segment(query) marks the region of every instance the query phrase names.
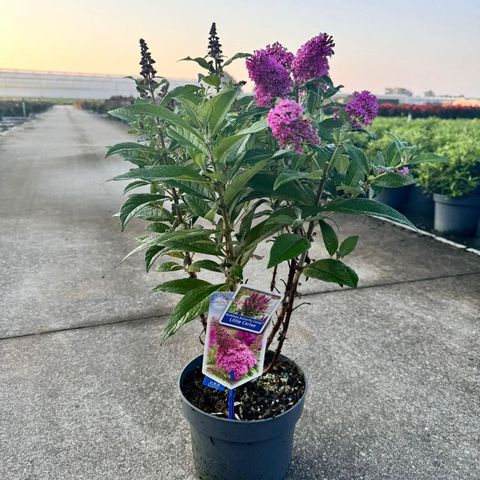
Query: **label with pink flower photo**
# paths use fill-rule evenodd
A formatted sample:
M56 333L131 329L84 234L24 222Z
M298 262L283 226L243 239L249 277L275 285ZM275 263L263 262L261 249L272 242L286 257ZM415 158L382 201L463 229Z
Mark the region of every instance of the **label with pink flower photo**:
M210 302L204 352L202 373L207 377L206 386L216 382L230 389L235 388L260 376L263 372L267 333L255 333L241 329L237 326L224 325L220 321L224 316L238 297L238 293L242 291L242 296L259 291L248 288L245 294L241 288L235 294L230 292L217 292L211 295ZM272 311L268 314L270 307L262 309L266 318L265 325L278 304L279 299L276 304L271 306ZM277 300L277 295L264 292L259 292Z
M220 324L232 327L254 333L262 333L279 304L282 297L274 293L252 288L242 284L236 291L234 296L219 321Z

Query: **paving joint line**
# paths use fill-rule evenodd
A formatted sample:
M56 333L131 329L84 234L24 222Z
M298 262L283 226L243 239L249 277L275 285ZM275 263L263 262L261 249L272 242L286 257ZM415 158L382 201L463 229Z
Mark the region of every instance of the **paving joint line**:
M427 277L415 279L409 279L386 283L360 286L356 288L339 289L322 291L318 292L313 292L307 293L300 295L303 297L311 296L320 295L331 293L343 292L350 291L356 291L375 288L380 288L384 287L402 285L407 284L411 284L419 282L424 282L436 280L467 276L480 275L480 271L475 271L471 272L459 273L456 274Z
M169 314L132 318L126 318L110 322L95 323L57 329L8 336L4 337L0 337L0 341L12 340L50 334L100 327L105 326L116 325L133 322L138 322L156 319L163 319L169 316ZM446 275L399 281L387 283L361 286L357 288L340 289L306 293L301 295L303 297L309 297L334 293L362 290L415 283L451 278L478 275L480 275L480 271L460 273L450 275Z

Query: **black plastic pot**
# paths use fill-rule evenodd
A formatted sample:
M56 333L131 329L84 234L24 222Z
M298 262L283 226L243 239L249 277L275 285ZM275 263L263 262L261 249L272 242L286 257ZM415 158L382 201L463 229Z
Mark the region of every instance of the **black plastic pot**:
M183 395L181 387L187 374L202 364L203 356L199 356L190 362L184 369L179 380L179 385L183 412L190 425L193 456L196 470L200 480L280 480L284 478L287 472L292 453L294 430L297 422L302 414L307 385L304 394L297 404L279 416L264 420L252 421L229 420L210 415L193 406Z
M435 208L434 226L435 230L444 233L450 233L465 236L474 236L476 231L480 216L480 197L468 197L452 198L444 195L434 194Z
M432 218L434 214L434 202L432 196L424 193L421 187L415 185L411 190L410 194L408 198L402 207L402 211L407 214L411 214L416 217Z
M396 188L383 188L379 193L375 195L375 199L385 204L390 206L395 209L400 209L407 200L410 194L412 189L412 185L407 185L407 186Z

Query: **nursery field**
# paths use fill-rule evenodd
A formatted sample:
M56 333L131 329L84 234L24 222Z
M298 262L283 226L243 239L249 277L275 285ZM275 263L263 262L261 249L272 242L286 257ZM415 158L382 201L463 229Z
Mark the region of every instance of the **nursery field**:
M444 157L448 160L443 163L433 164L425 164L414 166L411 170L417 184L426 195L439 194L455 198L474 196L480 197L480 119L443 119L435 117L410 119L406 117L378 117L373 124L369 136L364 133L358 133L357 143L366 148L369 155L375 155L377 151L385 151L391 141L391 133L403 141L415 146L421 152L433 152ZM419 227L433 230L433 214L427 215L423 212L415 215L410 212L409 218ZM447 234L441 234L453 240L478 248L479 244L479 237L458 237Z

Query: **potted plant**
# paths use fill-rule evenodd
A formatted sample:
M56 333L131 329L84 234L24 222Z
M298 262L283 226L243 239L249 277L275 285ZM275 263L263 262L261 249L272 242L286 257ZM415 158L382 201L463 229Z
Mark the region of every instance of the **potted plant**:
M442 163L421 165L418 170L418 181L425 191L432 194L435 203L434 224L435 230L444 233L456 234L464 236L474 236L476 231L480 216L480 141L475 137L460 135L456 141L452 141L438 149L438 153L448 157L450 161Z
M376 98L368 92L355 93L351 101L342 106L332 98L340 90L327 75L334 44L331 36L322 33L305 43L294 56L277 42L250 55L241 53L227 59L223 56L214 23L210 32L208 56L183 59L196 62L203 70L197 83L168 90L168 81L157 76L147 45L142 41L141 78L136 81L141 97L132 104L109 113L128 122L139 141L110 146L107 155L121 154L136 167L114 179L131 182L124 188L129 195L119 212L122 230L134 216L147 222L146 230L134 252L144 251L146 268L162 272L162 282L153 290L181 295L166 324L165 341L185 324L199 318L199 329L205 331L207 310L212 293L234 291L238 284L245 281L244 268L252 261L271 272L270 290L281 292L284 298L264 340L270 351L262 377L241 387L237 393L236 420L226 420L226 394L203 387L198 356L180 374L180 388L184 414L190 423L195 463L200 479L278 479L284 476L290 459L294 427L302 411L306 387L305 377L299 367L281 353L298 299L300 283L308 279L337 283L342 286L357 287L358 276L343 260L356 248L358 235L339 240L333 216L337 213L383 217L408 225L412 224L396 210L366 197L371 186L391 187L412 179L400 170L415 161L415 152L394 138L386 155L368 156L352 143L352 135L372 123L377 107ZM248 72L255 85L254 96L242 92L242 82L236 83L223 72L234 59L246 58ZM328 254L323 258L312 258L311 248L321 238ZM266 241L272 242L268 259L256 256L257 245ZM166 274L172 274L172 280L163 281ZM324 109L328 106L333 113L327 116ZM274 395L280 402L267 401ZM130 193L140 187L141 193Z

